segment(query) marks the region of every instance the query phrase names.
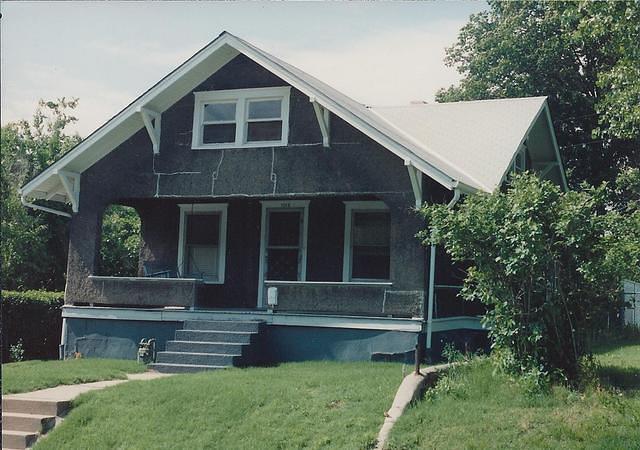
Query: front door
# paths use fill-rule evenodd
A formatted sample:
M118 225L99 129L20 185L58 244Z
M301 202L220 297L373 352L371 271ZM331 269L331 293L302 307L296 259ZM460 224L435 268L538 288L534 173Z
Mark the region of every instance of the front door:
M306 279L306 234L307 208L308 202L292 201L288 202L263 202L263 213L259 293L258 306L264 306L265 302L263 297L265 281L302 281Z

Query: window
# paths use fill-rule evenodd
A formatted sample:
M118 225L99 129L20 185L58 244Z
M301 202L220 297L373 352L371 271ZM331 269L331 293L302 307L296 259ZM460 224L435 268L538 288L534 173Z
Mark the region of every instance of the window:
M178 260L178 271L181 277L201 279L207 283L215 283L220 284L224 283L226 244L226 226L227 204L180 204L180 222Z
M288 145L288 123L290 87L278 87L276 88L266 88L231 90L195 92L194 121L193 125L192 148L196 149L271 146Z
M390 280L390 214L384 202L368 201L366 202L345 202L345 240L343 274L343 281L374 280Z
M517 152L513 161L513 172L520 173L524 172L527 168L526 151L526 146Z

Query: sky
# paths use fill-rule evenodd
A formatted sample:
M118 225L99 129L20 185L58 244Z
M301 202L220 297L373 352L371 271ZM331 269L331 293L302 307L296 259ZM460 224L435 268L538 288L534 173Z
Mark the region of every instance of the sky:
M470 15L488 8L485 2L455 1L354 3L332 2L92 2L0 2L1 124L32 117L39 99L52 100L62 96L81 99L74 115L79 119L72 129L84 137L102 124L169 72L225 30L234 34L302 69L362 103L373 105L397 105L419 100L432 101L437 90L459 81L458 72L444 64L445 48L454 43L459 31Z

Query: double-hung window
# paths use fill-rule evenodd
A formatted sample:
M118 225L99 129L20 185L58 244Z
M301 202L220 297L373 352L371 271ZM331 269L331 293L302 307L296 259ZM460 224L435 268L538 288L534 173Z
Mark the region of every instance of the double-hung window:
M254 147L267 146L287 146L288 137L289 99L290 87L277 87L275 88L265 88L230 90L195 92L194 114L192 144L193 149Z
M390 215L387 207L383 202L373 201L364 201L362 202L345 202L345 230L343 268L343 281L385 281L390 279Z
M178 262L178 270L181 277L200 279L207 283L224 284L226 248L227 204L180 204L180 220Z

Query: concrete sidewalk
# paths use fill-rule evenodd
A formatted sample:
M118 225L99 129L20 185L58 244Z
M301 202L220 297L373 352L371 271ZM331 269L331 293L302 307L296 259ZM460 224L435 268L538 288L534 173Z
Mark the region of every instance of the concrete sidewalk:
M121 379L95 382L69 385L63 385L36 391L23 393L3 395L3 401L12 399L29 400L36 400L69 402L81 394L94 390L101 389L119 384L124 382L136 380L150 380L165 377L171 375L152 371L141 373L127 374L127 379Z

